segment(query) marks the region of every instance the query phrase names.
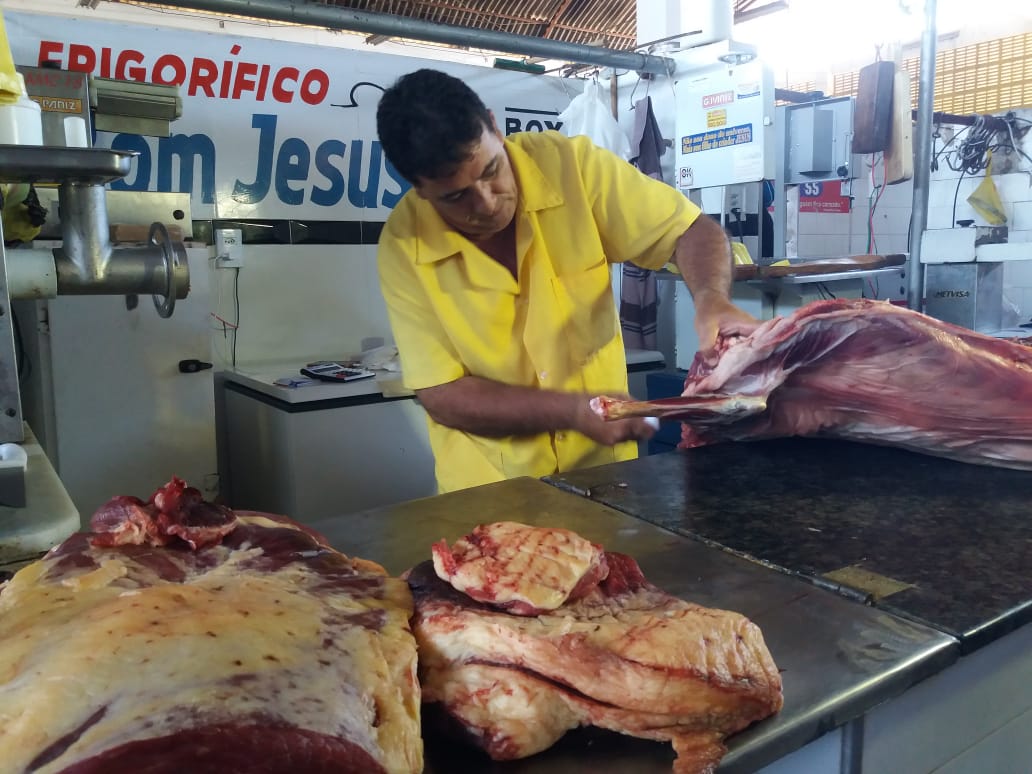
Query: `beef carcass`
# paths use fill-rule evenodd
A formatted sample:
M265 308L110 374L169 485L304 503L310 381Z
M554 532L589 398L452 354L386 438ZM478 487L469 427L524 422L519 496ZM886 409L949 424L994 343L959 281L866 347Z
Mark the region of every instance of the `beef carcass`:
M231 510L202 501L200 493L175 479L147 502L127 497L115 498L93 516L93 533L78 533L12 577L0 595L0 771L88 774L131 771L151 774L247 772L415 772L423 768L415 642L408 625L413 603L407 585L371 562L347 557L329 548L314 532L281 517Z
M607 575L608 569L601 547L568 530L553 528L536 528L512 522L498 522L478 526L468 535L457 541L451 549L443 539L432 546L434 568L440 578L475 600L488 603L518 615L534 615L558 608L566 602L583 597Z
M698 354L687 376L683 397L610 406L610 417L662 413L669 418L685 418L681 446L694 447L722 441L795 436L823 436L898 447L972 463L1032 470L1032 347L977 333L886 302L841 299L813 302L789 316L764 322L751 336L719 341L715 361ZM737 414L700 410L699 402L717 396L755 398L754 411ZM678 402L684 404L685 414L678 413Z
M649 584L632 558L607 551L608 576L581 598L535 617L517 616L467 597L437 576L430 560L415 567L406 575L416 601L413 628L420 650L420 674L424 703L437 703L495 760L521 758L546 749L569 730L587 724L643 738L672 742L677 753L676 772L711 772L726 751L724 737L778 711L783 702L780 675L757 627L738 613L705 608L678 599Z

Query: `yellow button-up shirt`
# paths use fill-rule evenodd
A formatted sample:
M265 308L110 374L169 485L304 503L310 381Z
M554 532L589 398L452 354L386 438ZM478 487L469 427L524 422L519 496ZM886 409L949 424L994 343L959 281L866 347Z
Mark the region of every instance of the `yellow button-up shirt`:
M672 256L676 241L698 215L699 209L675 189L644 175L615 155L597 148L585 137L568 138L556 132L516 134L504 142L519 188L516 222L517 277L446 224L429 203L410 190L388 218L379 243L377 266L406 385L415 391L472 375L513 385L591 394L627 392L626 361L611 284L610 263L632 260L645 268L661 268ZM443 426L428 420L439 490L443 492L520 476L541 476L635 457L636 445L631 441L607 448L574 431L561 431L521 437L485 438Z

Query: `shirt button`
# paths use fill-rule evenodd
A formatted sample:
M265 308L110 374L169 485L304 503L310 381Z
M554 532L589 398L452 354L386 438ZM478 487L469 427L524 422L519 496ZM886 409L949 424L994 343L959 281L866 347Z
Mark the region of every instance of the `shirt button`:
M560 441L564 441L566 438L566 433L562 431L556 433L556 439Z
M543 382L546 381L548 373L547 371L542 371L539 375L539 380Z

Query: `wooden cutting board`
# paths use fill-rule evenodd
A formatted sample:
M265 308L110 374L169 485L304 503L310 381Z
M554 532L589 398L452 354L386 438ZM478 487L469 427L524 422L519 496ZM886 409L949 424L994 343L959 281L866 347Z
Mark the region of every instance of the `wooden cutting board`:
M913 123L911 115L910 88L910 76L905 70L896 69L893 91L893 110L890 143L884 154L885 185L892 185L912 179L914 172L914 156L912 136Z
M755 279L759 276L759 266L755 264L745 264L743 265L737 265L733 266L733 273L732 277L734 281L741 281Z

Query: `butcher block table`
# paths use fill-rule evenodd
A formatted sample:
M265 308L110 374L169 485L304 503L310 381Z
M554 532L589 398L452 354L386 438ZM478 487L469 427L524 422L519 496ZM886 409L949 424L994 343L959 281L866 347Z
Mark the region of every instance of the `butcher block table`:
M731 738L720 772L751 772L774 762L946 668L958 658L957 639L925 626L854 602L828 590L669 531L535 479L523 478L310 523L343 552L379 561L395 575L430 557L430 545L443 537L453 541L481 523L504 520L571 529L611 550L635 556L649 581L677 596L708 606L738 611L758 624L783 677L785 700L783 711ZM427 771L439 774L480 771L584 774L669 772L673 756L671 746L598 731L573 731L549 750L520 762L494 763L479 753L428 734ZM840 751L838 745L827 754L837 767ZM841 747L859 752L854 743Z
M553 485L713 548L830 590L864 610L873 609L938 630L957 641L962 658L927 687L910 694L910 711L923 717L927 727L909 729L910 748L935 747L939 757L914 755L912 767L893 760L864 770L929 771L950 761L949 771L1029 772L1032 768L1032 646L1032 478L1032 473L966 464L892 448L841 441L799 438L722 444L649 456L632 461L573 472L546 479ZM935 737L934 720L950 729L950 735Z

